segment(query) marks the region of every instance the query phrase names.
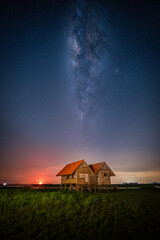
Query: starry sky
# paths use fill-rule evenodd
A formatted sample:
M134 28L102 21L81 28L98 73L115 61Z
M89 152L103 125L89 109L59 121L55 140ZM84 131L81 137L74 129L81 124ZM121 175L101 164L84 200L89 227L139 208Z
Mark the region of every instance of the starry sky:
M88 164L105 161L117 175L111 179L113 183L134 182L146 183L155 181L160 182L160 83L160 68L159 63L160 51L159 47L160 37L160 2L156 0L126 0L122 1L116 0L20 0L0 0L0 90L0 182L17 183L59 183L61 179L54 176L67 164L84 158Z

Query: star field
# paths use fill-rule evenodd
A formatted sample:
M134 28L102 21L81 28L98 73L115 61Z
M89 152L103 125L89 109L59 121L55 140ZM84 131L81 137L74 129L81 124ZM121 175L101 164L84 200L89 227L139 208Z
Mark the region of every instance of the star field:
M54 175L67 163L84 158L89 163L106 161L116 174L115 182L132 181L147 182L160 181L159 176L160 166L159 162L160 154L159 147L160 123L159 72L159 44L160 40L159 27L160 6L159 1L153 0L144 1L78 0L74 1L56 0L35 0L31 1L25 0L1 0L0 5L0 16L1 20L0 33L0 81L1 85L0 92L1 103L0 108L0 181L32 183L40 181L54 183L58 181Z

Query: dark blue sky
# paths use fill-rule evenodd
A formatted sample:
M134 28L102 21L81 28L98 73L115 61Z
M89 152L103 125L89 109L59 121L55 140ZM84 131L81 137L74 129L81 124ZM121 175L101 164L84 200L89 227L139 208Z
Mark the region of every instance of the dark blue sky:
M159 61L160 53L159 49L160 35L160 1L137 1L133 0L125 1L100 1L78 0L74 1L50 0L43 1L39 0L0 0L0 16L1 20L0 31L0 72L1 90L0 143L0 181L18 182L37 182L41 180L45 182L58 182L54 175L67 163L84 158L89 164L101 161L106 161L116 174L114 182L131 181L148 182L156 180L160 182L160 137L160 99L159 95L160 85L159 79L160 75Z

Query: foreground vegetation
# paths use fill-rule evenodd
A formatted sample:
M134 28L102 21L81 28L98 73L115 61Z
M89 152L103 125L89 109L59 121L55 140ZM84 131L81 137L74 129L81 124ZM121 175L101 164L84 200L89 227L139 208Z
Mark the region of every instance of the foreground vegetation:
M115 239L119 240L124 239L159 239L160 213L160 190L152 188L150 189L146 188L139 190L125 190L120 192L94 193L90 193L84 192L83 194L75 192L61 191L46 190L16 189L0 189L0 239L71 239Z

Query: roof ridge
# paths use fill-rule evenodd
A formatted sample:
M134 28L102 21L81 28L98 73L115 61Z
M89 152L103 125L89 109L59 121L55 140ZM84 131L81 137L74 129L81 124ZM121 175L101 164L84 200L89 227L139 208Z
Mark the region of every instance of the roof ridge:
M99 174L98 173L102 167L105 163L105 161L101 162L100 162L90 165L89 165L92 170L93 170L95 174Z

